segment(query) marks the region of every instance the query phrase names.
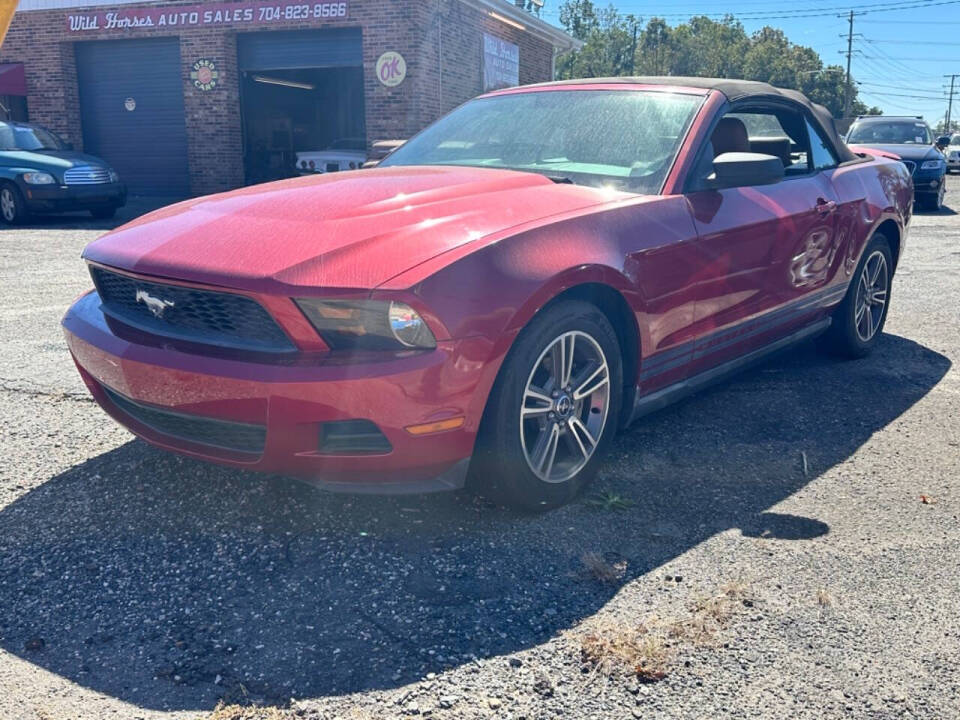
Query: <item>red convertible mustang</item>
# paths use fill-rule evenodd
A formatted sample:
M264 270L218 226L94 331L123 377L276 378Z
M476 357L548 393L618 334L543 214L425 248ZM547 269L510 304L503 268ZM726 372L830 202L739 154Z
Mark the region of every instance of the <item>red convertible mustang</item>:
M914 190L902 162L854 154L839 140L828 112L797 93L754 82L673 77L575 81L503 90L470 101L408 141L375 169L294 179L181 203L142 217L92 243L84 253L96 289L78 299L62 320L70 350L91 393L110 415L150 444L235 467L304 476L338 490L390 492L457 488L473 477L487 493L516 506L543 508L567 502L592 478L614 433L640 416L783 347L820 333L831 349L853 357L871 352L885 323L893 274L905 243Z

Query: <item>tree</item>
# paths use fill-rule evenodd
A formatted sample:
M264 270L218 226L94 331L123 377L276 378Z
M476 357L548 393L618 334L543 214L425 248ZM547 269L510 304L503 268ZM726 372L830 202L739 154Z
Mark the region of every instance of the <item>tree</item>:
M660 18L651 18L641 30L637 18L631 15L620 15L612 5L601 10L590 0L566 0L560 8L560 22L572 36L584 42L582 49L564 56L557 62L558 77L562 79L640 74L739 78L765 81L780 87L799 89L813 101L825 105L837 118L842 114L845 77L843 68L837 65L826 65L812 48L792 43L781 29L765 27L749 36L735 16L729 15L718 21L704 16L692 16L689 21L672 27ZM879 108L869 108L857 98L855 87L852 109L855 114L880 114Z

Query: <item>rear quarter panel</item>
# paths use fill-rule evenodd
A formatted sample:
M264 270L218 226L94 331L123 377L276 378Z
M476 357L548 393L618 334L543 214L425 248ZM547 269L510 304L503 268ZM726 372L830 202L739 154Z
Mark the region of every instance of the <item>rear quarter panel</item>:
M896 224L899 236L895 250L898 257L902 254L906 241L913 208L913 184L909 173L903 164L896 160L880 157L873 157L864 162L846 164L831 171L830 176L839 198L838 231L841 235L841 250L844 254L844 268L848 277L852 274L869 239L882 223L890 221Z

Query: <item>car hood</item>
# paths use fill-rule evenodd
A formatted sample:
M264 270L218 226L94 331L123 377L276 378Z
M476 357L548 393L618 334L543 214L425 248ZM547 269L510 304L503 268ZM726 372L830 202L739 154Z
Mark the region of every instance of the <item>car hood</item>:
M63 150L19 151L0 151L0 164L34 168L38 170L49 171L63 171L79 165L94 165L107 167L107 165L102 159L80 152Z
M442 253L497 232L581 208L611 202L628 195L567 184L557 184L542 175L504 170L454 167L389 167L285 180L176 204L149 214L110 233L88 246L83 255L88 260L138 273L261 292L292 295L305 288L339 288L372 289L399 274Z
M859 147L875 149L895 155L902 159L916 161L941 158L941 154L932 146L928 145L906 144L885 144L851 143Z

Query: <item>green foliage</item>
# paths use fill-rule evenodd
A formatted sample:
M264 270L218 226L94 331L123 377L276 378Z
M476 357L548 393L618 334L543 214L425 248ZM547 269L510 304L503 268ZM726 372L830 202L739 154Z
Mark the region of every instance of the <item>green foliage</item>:
M670 26L661 18L652 18L643 27L634 15L622 15L612 6L600 9L590 0L566 0L560 8L560 22L571 35L584 42L583 49L558 58L557 69L559 79L629 75L667 75L738 78L765 81L780 87L799 89L814 101L824 105L837 117L841 116L844 103L844 69L838 65L826 65L813 49L790 42L781 29L765 27L749 36L739 21L731 14L718 21L702 16L691 17L686 23ZM869 108L857 98L855 86L851 114L881 113L878 108Z
M631 499L609 489L602 489L592 493L584 498L583 503L591 507L607 511L618 510L625 510L634 506L635 502Z

